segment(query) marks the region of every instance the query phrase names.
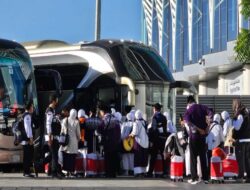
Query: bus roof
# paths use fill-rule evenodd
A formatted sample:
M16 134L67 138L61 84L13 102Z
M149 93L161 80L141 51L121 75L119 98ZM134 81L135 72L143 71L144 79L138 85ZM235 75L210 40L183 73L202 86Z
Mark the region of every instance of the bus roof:
M16 42L4 39L0 39L0 48L9 49L20 48L25 49L22 45Z
M142 43L138 42L118 40L99 40L89 43L85 43L81 45L82 49L89 47L99 47L105 49L108 53L113 61L113 64L117 74L120 76L128 76L134 80L137 81L143 80L148 81L156 80L154 81L162 81L175 82L171 72L169 70L166 63L154 48L147 46ZM134 72L132 71L134 67Z

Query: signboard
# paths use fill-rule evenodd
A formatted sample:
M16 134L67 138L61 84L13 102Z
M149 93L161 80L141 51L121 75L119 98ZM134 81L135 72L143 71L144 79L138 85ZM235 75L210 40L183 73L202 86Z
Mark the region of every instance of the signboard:
M242 95L243 93L243 81L242 72L238 71L231 73L225 76L225 94L228 95Z

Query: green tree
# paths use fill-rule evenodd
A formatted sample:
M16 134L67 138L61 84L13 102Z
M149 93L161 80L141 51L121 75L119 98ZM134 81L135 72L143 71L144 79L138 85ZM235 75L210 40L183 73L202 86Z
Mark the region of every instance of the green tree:
M241 29L241 31L237 39L236 43L235 50L237 54L237 60L238 60L244 64L249 63L250 65L250 30L246 29ZM241 12L243 16L247 19L250 17L250 0L241 0L242 11Z

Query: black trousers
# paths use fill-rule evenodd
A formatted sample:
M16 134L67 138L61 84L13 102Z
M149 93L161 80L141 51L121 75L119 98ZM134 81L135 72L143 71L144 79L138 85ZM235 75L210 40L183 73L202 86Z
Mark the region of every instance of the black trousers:
M112 178L116 177L116 175L119 169L119 156L118 151L106 151L104 150L105 169L105 171L106 177L110 177Z
M211 166L211 160L212 154L212 150L207 150L207 154L208 168L208 175L210 178Z
M250 142L245 142L241 143L237 143L235 149L236 147L236 158L238 163L239 169L239 173L238 177L241 178L245 177L244 176L244 172L248 173L247 174L247 179L250 179Z
M60 146L58 140L54 139L51 146L46 145L44 146L48 146L48 150L43 153L48 153L46 157L36 162L36 164L39 168L39 170L43 170L41 169L45 167L44 166L45 164L50 163L51 170L51 174L54 176L61 172L61 168L58 162L58 151ZM48 151L50 152L47 152Z
M190 152L191 170L191 176L192 180L198 180L197 167L197 158L199 155L200 159L201 166L202 178L203 180L207 180L209 179L207 153L207 149L206 145L205 138L204 139L200 139L194 140L190 139L189 148L190 146Z
M56 175L61 171L59 166L58 159L58 151L60 146L58 140L53 139L55 140L52 141L52 145L50 147L51 161L51 165L52 175Z
M32 166L33 162L34 150L34 146L32 145L26 144L28 145L23 145L23 173L25 174L29 174L31 173L30 169Z
M167 138L158 138L160 139L156 139L158 140L152 144L154 145L149 149L150 159L150 163L148 173L149 174L151 175L153 172L155 166L157 155L158 154L160 154L162 158L163 172L163 174L167 174L167 163L164 159L163 153L165 145L166 139Z

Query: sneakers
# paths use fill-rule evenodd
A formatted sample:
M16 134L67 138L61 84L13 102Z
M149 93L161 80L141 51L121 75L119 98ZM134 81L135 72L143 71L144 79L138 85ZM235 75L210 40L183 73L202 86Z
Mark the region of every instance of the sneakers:
M200 180L195 180L189 179L187 182L190 184L194 185L200 183L202 181Z
M190 183L194 181L195 180L190 179L186 181L189 183Z
M207 180L195 180L189 179L187 182L190 184L195 185L203 182L205 184L209 184L209 181Z
M207 180L203 180L204 185L205 184L209 184L209 181Z

